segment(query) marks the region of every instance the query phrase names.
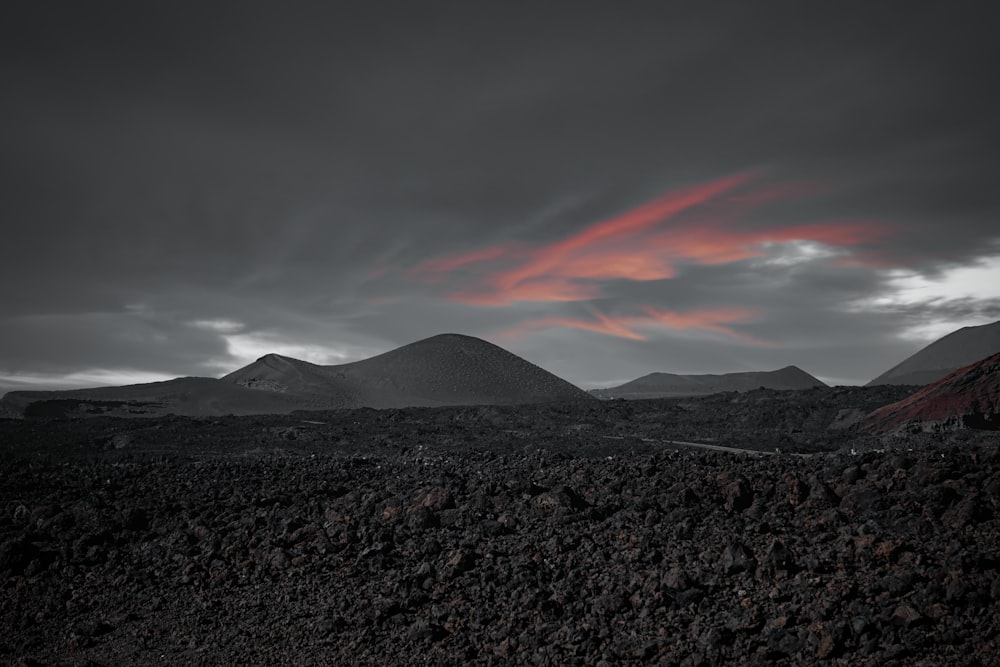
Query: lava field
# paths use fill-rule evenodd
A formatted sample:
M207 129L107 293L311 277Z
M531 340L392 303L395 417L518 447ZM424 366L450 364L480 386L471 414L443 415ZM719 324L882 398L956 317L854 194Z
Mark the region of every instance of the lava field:
M0 661L18 665L234 664L567 665L663 664L668 665L992 665L1000 654L1000 459L997 433L967 431L876 438L829 426L887 396L861 391L757 392L699 399L601 403L588 406L489 407L299 413L281 417L33 420L0 420ZM747 445L763 453L707 452L669 443L671 439Z

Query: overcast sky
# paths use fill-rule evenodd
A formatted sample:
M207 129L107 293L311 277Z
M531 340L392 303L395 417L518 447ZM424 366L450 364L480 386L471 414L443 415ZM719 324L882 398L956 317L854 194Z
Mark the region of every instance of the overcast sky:
M440 332L482 336L585 388L614 385L652 371L702 373L775 369L792 363L833 384L863 383L955 327L1000 320L1000 105L996 83L997 39L989 3L781 2L357 2L291 3L129 2L7 2L0 10L0 221L0 389L118 384L184 375L221 375L271 351L319 363L354 361Z

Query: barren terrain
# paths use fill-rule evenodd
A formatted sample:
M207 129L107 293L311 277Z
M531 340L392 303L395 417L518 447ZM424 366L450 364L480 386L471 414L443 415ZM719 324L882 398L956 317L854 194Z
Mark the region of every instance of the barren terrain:
M909 394L913 389L877 387L734 393L691 399L551 405L311 412L277 416L129 419L0 420L0 663L58 665L195 664L677 664L990 665L1000 653L1000 459L996 433L969 431L882 437L862 436L850 427L859 415ZM676 439L766 450L770 455L703 452L670 443Z

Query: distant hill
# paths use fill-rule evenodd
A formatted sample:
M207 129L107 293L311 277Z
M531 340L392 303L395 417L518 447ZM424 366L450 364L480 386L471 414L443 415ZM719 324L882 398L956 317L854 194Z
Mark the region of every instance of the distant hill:
M722 374L683 375L667 373L652 373L616 387L592 390L592 394L600 398L616 398L635 399L703 395L729 391L747 391L760 388L777 389L803 389L828 386L821 381L795 366L789 366L778 370L762 372L742 372Z
M361 361L331 366L320 366L276 355L269 355L222 378L223 381L267 392L294 395L313 404L327 403L322 407L370 407L381 408L415 406L534 403L545 402L591 400L586 392L504 349L478 338L456 334L440 334Z
M938 430L964 427L991 430L1000 430L1000 352L956 371L900 401L877 409L865 418L863 425L867 430L878 432L888 432L902 428L910 428L922 430Z
M886 384L907 385L926 385L936 381L959 369L996 353L1000 352L1000 320L990 324L961 328L935 341L869 382L867 386Z
M63 391L10 391L0 402L0 414L50 416L95 415L126 416L254 414L278 414L300 409L379 408L490 404L516 404L594 400L586 392L504 349L475 337L443 333L358 362L326 367L272 353L222 378L182 378L156 383Z
M15 391L7 393L0 402L6 414L20 416L159 416L170 414L201 416L228 414L238 415L287 413L300 407L296 401L285 396L264 394L213 378L185 377L159 382L131 385L58 391Z

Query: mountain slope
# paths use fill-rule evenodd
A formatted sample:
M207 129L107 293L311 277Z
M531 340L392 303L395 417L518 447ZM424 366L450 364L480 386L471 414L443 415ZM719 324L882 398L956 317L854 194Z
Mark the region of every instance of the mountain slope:
M323 407L395 407L475 404L506 404L590 400L586 393L556 376L497 346L477 338L456 334L443 334L412 343L365 360L335 366L319 366L271 354L226 376L221 380L260 390L289 394Z
M926 385L942 378L954 371L1000 351L1000 320L990 324L961 328L935 341L869 382L868 386L884 384L913 385Z
M864 421L864 428L877 432L887 432L909 426L923 430L935 430L964 427L994 430L1000 430L1000 352L958 370L902 400L875 410Z
M213 378L185 377L161 382L59 391L15 391L7 393L0 401L7 415L70 416L105 415L110 416L160 416L168 414L199 416L230 414L238 415L287 413L299 407L296 401L283 395L258 392Z
M748 391L762 387L772 389L803 389L826 386L823 382L794 366L789 366L778 370L762 372L742 372L723 374L682 375L667 373L652 373L616 387L594 390L590 393L601 398L621 398L632 399L711 394L728 391Z
M94 414L121 416L256 414L285 413L298 409L381 408L489 404L515 404L593 400L589 394L533 364L497 346L477 338L455 334L442 334L357 362L332 366L321 366L271 353L221 378L182 378L156 383L63 391L13 391L0 399L0 415L17 416L33 413L42 416L84 416Z
M330 373L329 368L296 359L275 354L268 354L252 363L221 378L221 382L234 384L263 395L278 395L294 401L303 409L317 409L347 407L356 407L355 397L357 390L351 383Z

